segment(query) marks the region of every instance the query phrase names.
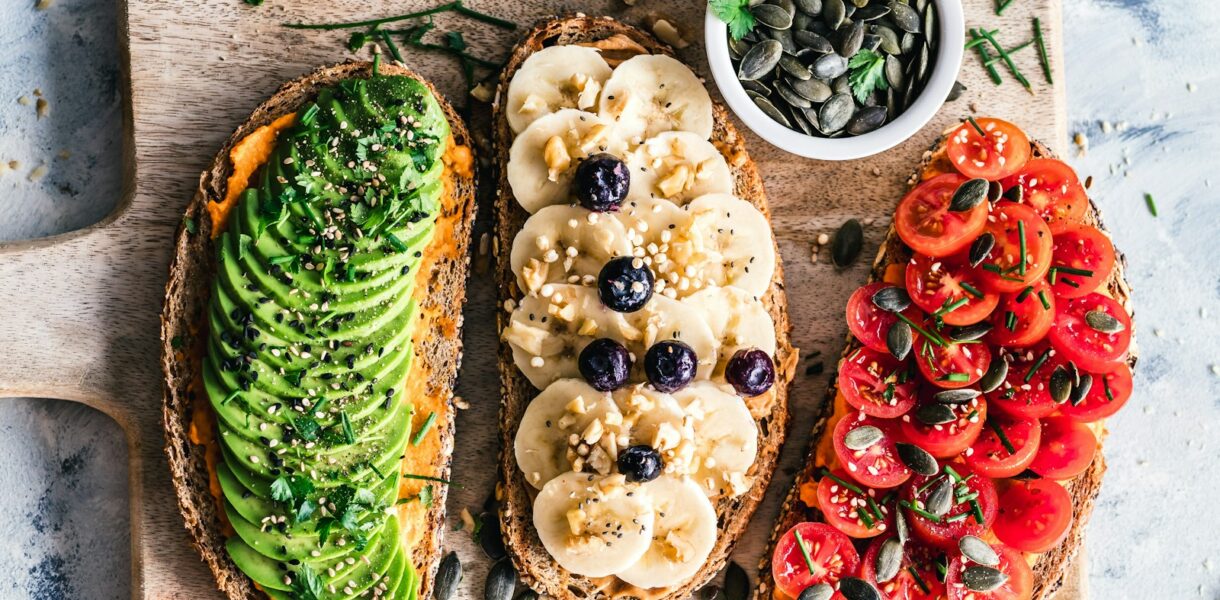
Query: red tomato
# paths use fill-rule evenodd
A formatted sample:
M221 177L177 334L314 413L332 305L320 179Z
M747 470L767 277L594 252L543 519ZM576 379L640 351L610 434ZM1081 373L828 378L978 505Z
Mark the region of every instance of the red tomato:
M1066 403L1060 407L1060 413L1080 422L1092 422L1107 418L1118 412L1128 400L1133 388L1131 367L1122 362L1112 372L1091 374L1093 382L1083 400L1076 404Z
M881 289L897 286L883 282L876 282L858 288L849 299L847 306L847 321L851 334L864 345L879 352L888 352L886 338L890 327L899 320L896 314L877 307L872 301L872 297ZM917 320L913 315L918 313L914 310L908 308L907 316Z
M964 535L982 535L996 519L997 497L995 486L991 479L974 471L964 463L953 463L946 466L946 472L931 477L916 475L904 487L902 497L907 503L922 508L934 490L944 481L951 479L955 482L955 497L948 512L934 520L905 506L905 514L915 536L927 543L952 552L957 552L957 540ZM955 498L963 496L956 491L962 489L966 498L973 497L973 501L958 502ZM984 520L980 523L974 509L975 502ZM947 472L950 468L962 476L961 481Z
M1015 419L993 413L989 418L987 425L973 445L965 452L965 461L976 471L995 479L1012 477L1024 471L1033 460L1038 450L1041 437L1041 424L1037 419L1027 418ZM1003 432L1006 445L997 433L997 429Z
M823 523L806 522L795 525L778 540L772 559L772 574L779 590L791 598L797 598L804 589L819 583L835 583L843 577L855 575L859 564L859 555L846 535L829 525ZM802 543L809 556L808 562L801 548ZM796 539L799 533L800 542Z
M1035 553L1046 552L1059 545L1065 538L1073 519L1071 497L1063 486L1053 481L1045 480L1015 481L999 495L999 511L992 531L1002 542L1021 551Z
M1046 158L1035 158L1028 161L1020 172L1003 180L1001 184L1005 190L1018 185L1023 188L1022 203L1029 205L1046 221L1067 220L1079 220L1088 206L1087 195L1076 174L1071 167L1059 160Z
M881 547L887 539L893 539L893 535L876 537L868 548L862 561L860 577L873 584L881 593L883 600L942 600L945 596L946 592L937 570L935 562L942 553L938 550L910 540L905 547L901 565L897 575L885 583L877 583L876 562Z
M840 368L837 378L837 385L848 403L865 414L881 418L895 418L907 412L915 404L918 384L909 363L899 361L887 352L879 352L862 347L850 355Z
M895 228L901 239L915 251L933 256L947 256L966 248L981 232L987 220L988 203L982 203L967 211L960 212L950 211L949 206L954 193L966 179L956 174L943 174L920 184L905 195L897 207L895 217Z
M1047 417L1042 420L1042 431L1039 449L1029 468L1045 478L1059 480L1071 479L1087 470L1092 462L1097 449L1097 440L1091 429L1086 425L1063 416Z
M958 171L967 177L998 180L1018 172L1028 162L1031 150L1028 138L1019 128L1009 122L992 118L980 118L975 120L985 135L981 135L972 123L963 123L950 136L947 145L947 156Z
M992 312L999 298L994 294L984 292L980 271L970 266L967 257L960 254L942 258L938 258L916 253L905 270L905 281L906 289L913 302L926 312L942 316L944 323L951 325L966 325L979 322Z
M1051 396L1049 389L1049 380L1055 369L1065 364L1061 355L1053 351L1045 342L1028 349L1001 352L1000 357L996 360L1009 360L1009 368L1007 376L997 389L987 394L987 399L990 407L1015 418L1040 418L1052 414L1059 406Z
M1027 600L1031 598L1034 579L1032 571L1026 562L1023 553L1002 544L992 544L993 548L1000 557L1000 563L996 568L1009 576L1006 583L989 592L977 592L967 589L961 581L962 574L970 564L960 555L951 562L945 581L949 600Z
M987 402L980 396L966 403L949 406L957 420L948 423L932 426L921 422L912 414L903 417L901 428L902 434L905 440L922 448L937 458L948 458L960 454L973 444L979 435L987 416ZM929 395L924 403L933 403ZM937 388L928 391L933 393Z
M819 506L827 523L853 538L867 538L879 535L887 529L890 518L890 507L878 504L876 491L869 487L851 483L851 476L841 469L836 469L833 473L834 477L825 476L819 481L817 491ZM846 486L838 479L849 483ZM871 498L873 503L867 502Z
M1109 276L1115 264L1115 251L1109 237L1094 227L1066 222L1056 222L1050 227L1054 237L1052 266L1047 278L1052 281L1052 289L1055 295L1066 298L1074 298L1083 296L1098 289Z
M1044 338L1052 325L1054 318L1055 301L1049 286L1044 280L1040 280L1019 292L1001 295L997 308L991 315L992 329L987 338L991 343L1008 347L1023 347L1033 345Z
M897 427L894 421L872 417L860 412L854 411L844 416L836 426L833 435L833 445L838 459L853 479L868 486L879 488L894 488L910 478L911 473L898 456L895 445L897 438ZM864 426L873 426L879 428L883 434L882 439L864 450L850 450L845 443L845 436L851 431Z
M1052 235L1045 221L1026 205L1003 201L997 204L988 217L986 231L994 236L995 244L988 256L980 266L982 280L990 290L998 292L1018 292L1044 277L1050 268L1052 256ZM1025 263L1022 272L1021 257L1022 237L1025 242Z
M1096 292L1080 298L1068 299L1057 303L1055 321L1048 334L1051 345L1068 360L1072 361L1081 369L1092 372L1102 372L1111 370L1126 357L1131 338L1131 320L1125 309L1114 300ZM1087 314L1093 311L1101 311L1116 319L1122 328L1114 333L1104 333L1095 329L1086 322Z
M922 334L916 334L912 354L912 358L927 381L943 388L957 388L966 387L975 383L986 373L992 359L992 354L988 345L983 343L948 343L942 347L931 341L926 340ZM932 325L925 323L925 330Z

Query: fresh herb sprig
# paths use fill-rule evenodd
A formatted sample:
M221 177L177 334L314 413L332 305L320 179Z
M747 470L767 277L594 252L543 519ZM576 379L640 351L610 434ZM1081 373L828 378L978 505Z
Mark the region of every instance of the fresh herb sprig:
M709 5L714 15L719 19L727 24L730 34L734 40L740 40L752 30L756 23L755 17L749 9L749 0L710 0Z
M850 70L848 80L854 96L861 104L876 90L886 90L889 86L884 74L885 56L875 51L861 48L850 60L848 65Z

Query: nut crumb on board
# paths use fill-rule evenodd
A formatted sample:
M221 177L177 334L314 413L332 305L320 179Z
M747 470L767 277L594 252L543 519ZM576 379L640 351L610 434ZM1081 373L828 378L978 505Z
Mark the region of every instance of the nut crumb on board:
M30 182L36 182L42 180L47 174L49 169L44 163L32 169L27 178Z
M36 102L36 112L38 119L41 119L48 116L50 111L48 102L45 98L39 97Z
M28 95L22 95L17 99L17 103L23 106L29 106L32 102Z

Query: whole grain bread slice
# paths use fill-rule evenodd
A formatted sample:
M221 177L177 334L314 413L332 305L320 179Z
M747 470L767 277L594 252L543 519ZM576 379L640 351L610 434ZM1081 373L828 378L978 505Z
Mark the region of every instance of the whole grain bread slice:
M209 402L199 387L210 289L215 272L215 249L211 234L214 227L205 206L224 197L232 166L229 158L232 147L256 129L298 109L322 89L347 79L370 77L373 68L370 62L348 62L321 68L283 85L271 98L259 105L219 150L210 167L202 173L195 196L185 210L184 225L178 228L161 319L161 365L164 377L163 419L167 452L178 503L191 539L212 571L220 590L233 600L265 597L231 560L224 548L226 533L217 498L211 489L206 445L191 440L191 418L196 404ZM421 317L414 340L416 358L409 377L425 379L426 400L436 412L437 443L407 447L407 452L434 452L428 459L436 476L447 480L454 435L453 389L462 353L460 307L465 299L469 239L474 213L475 181L470 170L447 169L448 183L436 227L436 237L427 250L417 275L429 282L416 288ZM434 499L429 507L420 506L412 523L403 523L402 543L411 544L412 561L420 578L420 597L429 597L441 551L447 485L434 485ZM455 143L470 148L473 141L457 112L429 82L399 63L380 64L380 74L408 76L423 82L437 99L447 117Z
M788 388L795 370L797 350L791 346L788 310L777 246L777 263L772 284L762 301L774 321L777 339L777 396L772 406L754 413L759 427L758 458L748 474L755 479L751 490L739 498L719 500L714 507L718 516L718 539L707 562L688 582L673 588L641 590L614 578L586 578L566 571L553 561L539 540L532 522L532 489L518 469L512 448L517 429L526 406L538 392L514 365L509 346L501 344L500 367L502 385L501 424L501 480L496 492L501 504L500 517L504 542L522 579L537 592L556 599L615 598L664 599L685 598L708 581L725 565L727 557L764 495L788 428ZM498 260L497 280L501 300L519 300L521 295L507 258L514 237L529 215L517 204L504 171L513 137L501 105L512 77L529 55L550 45L597 44L611 63L637 53L670 54L670 49L640 30L607 17L575 16L550 19L536 25L513 50L500 77L494 120L495 149L500 167L497 199L495 204L496 232L494 249ZM726 158L734 177L734 194L754 205L770 220L763 182L725 108L717 103L713 106L715 124L711 139ZM500 331L508 324L508 312L497 315Z
M1063 583L1068 567L1083 543L1085 526L1092 512L1106 467L1104 457L1099 450L1089 469L1066 485L1072 499L1074 519L1065 541L1053 550L1039 555L1032 567L1035 577L1033 600L1050 599ZM837 387L832 378L812 431L810 448L805 466L785 498L766 551L760 559L758 582L754 597L758 600L768 600L774 597L775 587L770 560L779 537L799 522L823 520L820 511L804 504L800 498L800 483L814 479L820 467L816 466L815 453L823 435L827 434L827 423L833 414ZM904 264L911 259L913 252L899 237L892 225L872 265L868 283L882 281L889 265ZM921 165L908 180L908 188L915 187L926 172L954 172L954 168L944 154L948 131L922 157ZM1134 317L1130 288L1124 276L1126 259L1119 251L1113 273L1103 285L1118 302ZM1085 222L1105 232L1101 212L1091 199ZM1035 140L1031 145L1033 157L1054 157L1053 151ZM839 365L861 345L849 334ZM1133 340L1128 361L1133 368L1137 359L1137 349Z

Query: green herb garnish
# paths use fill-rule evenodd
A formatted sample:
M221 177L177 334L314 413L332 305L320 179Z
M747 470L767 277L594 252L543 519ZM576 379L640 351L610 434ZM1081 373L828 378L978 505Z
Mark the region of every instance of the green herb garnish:
M810 554L806 543L801 536L799 530L794 530L793 533L798 546L801 552L807 567L811 575L815 573L815 567Z
M1044 75L1048 84L1054 84L1052 71L1039 18L1033 18L1035 40L1037 44L1039 52L1039 57Z
M749 9L749 0L710 0L709 5L713 14L727 25L730 34L734 40L740 40L754 28L756 22L753 14Z
M1153 217L1157 217L1158 213L1157 206L1153 197L1151 193L1145 193L1144 196L1145 202L1149 211Z
M410 443L414 446L418 446L423 440L436 421L437 416L435 412L430 412L423 423L420 428L412 438Z
M874 50L862 49L852 56L849 62L849 84L856 99L862 103L876 90L888 90L888 83L884 74L885 57Z

